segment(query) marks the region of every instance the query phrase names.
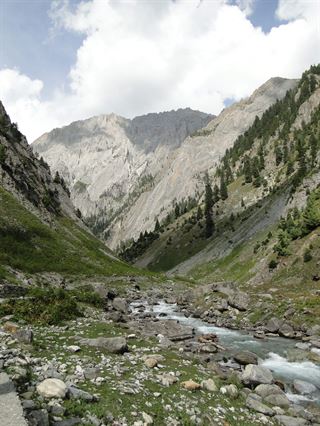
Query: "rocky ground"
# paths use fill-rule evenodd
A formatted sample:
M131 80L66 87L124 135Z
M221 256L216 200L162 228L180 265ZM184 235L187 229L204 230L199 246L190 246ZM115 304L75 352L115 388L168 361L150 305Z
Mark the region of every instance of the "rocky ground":
M177 297L170 283L164 286L141 291L139 285L133 285L119 296L116 290L104 291L104 308L85 307L85 316L58 326L28 325L9 317L1 318L0 351L0 368L6 372L15 384L28 423L35 426L108 425L244 425L278 424L287 426L320 424L320 411L316 407L304 408L289 401L284 391L284 384L275 380L271 372L258 364L258 358L255 354L245 351L233 354L228 364L221 344L215 335L195 335L194 330L164 316L160 317L146 309L146 305L158 303L160 295L168 302L178 302L185 312L210 318L209 314L195 311L192 293L181 292ZM237 317L236 312L245 312L247 299L232 293L226 298L220 298L220 312L229 312L229 318ZM318 335L311 337L294 330L294 336L305 340L303 349L309 350L320 342L319 329L315 328L311 331ZM285 327L273 320L267 328L260 327L260 333L284 333ZM304 382L295 381L296 392L304 394L315 391ZM213 311L219 307L215 305Z

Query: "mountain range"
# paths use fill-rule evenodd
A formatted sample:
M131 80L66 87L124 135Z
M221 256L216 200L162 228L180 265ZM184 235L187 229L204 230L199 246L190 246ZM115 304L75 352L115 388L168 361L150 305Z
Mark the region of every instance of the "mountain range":
M137 238L141 232L153 229L156 219L162 220L174 207L175 203L190 199L198 199L203 191L203 176L208 169L213 168L225 151L230 148L238 136L248 129L258 115L258 117L278 99L282 99L287 91L296 86L297 81L280 78L272 78L259 88L249 97L227 108L217 117L188 109L155 114L150 114L130 120L111 114L76 122L43 135L32 144L33 150L46 160L54 173L58 171L70 188L72 201L98 235L102 236L110 247L114 249L133 238Z

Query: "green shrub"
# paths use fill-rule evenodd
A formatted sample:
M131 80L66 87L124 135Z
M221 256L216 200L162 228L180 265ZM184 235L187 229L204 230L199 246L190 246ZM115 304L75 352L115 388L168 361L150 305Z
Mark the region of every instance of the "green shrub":
M0 316L13 315L16 320L23 320L29 323L34 323L54 325L58 324L64 321L74 319L83 315L74 296L68 292L62 289L48 289L34 288L28 293L28 297L24 299L11 299L0 305Z
M270 270L274 270L278 265L278 262L276 260L272 259L269 263L269 265L268 265Z
M311 261L313 257L312 256L311 251L310 249L306 249L304 253L303 260L304 258L304 262L308 262Z

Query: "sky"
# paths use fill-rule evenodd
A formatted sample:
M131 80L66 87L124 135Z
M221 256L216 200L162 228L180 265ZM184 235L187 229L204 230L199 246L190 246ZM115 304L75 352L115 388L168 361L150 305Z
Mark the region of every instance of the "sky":
M31 142L45 132L94 115L114 113L130 118L150 112L158 112L187 107L215 114L234 102L248 96L259 86L272 77L298 78L310 65L320 62L320 0L64 0L0 0L0 98L12 119Z

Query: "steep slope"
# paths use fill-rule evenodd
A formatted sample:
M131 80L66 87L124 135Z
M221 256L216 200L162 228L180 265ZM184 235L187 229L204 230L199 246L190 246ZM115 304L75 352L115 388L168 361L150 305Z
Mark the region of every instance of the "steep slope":
M120 243L138 237L141 231L153 229L156 217L161 220L173 209L174 204L190 197L197 198L202 189L202 174L216 162L232 144L236 138L252 124L256 116L261 116L264 111L278 99L282 98L287 90L295 86L296 81L277 78L273 78L255 91L252 96L226 109L217 117L203 116L187 110L156 115L152 114L129 121L113 116L93 118L85 122L73 125L63 140L66 129L56 130L40 139L33 144L35 150L41 153L54 170L58 170L71 184L72 199L86 217L93 215L92 225L99 231L105 231L105 236L109 245L114 248ZM86 136L82 138L78 133L77 127L86 124ZM188 131L178 132L171 129L182 128ZM70 143L71 139L77 141L77 145ZM181 125L170 124L172 120ZM190 125L192 116L195 124ZM105 137L101 136L101 131L105 133ZM80 169L82 178L78 175ZM98 135L93 135L96 130ZM85 165L90 161L90 166Z
M135 203L141 193L153 187L155 181L167 165L170 152L180 146L182 142L186 137L204 126L212 119L210 115L188 109L155 114L150 114L130 120L114 115L101 116L74 123L61 129L56 129L35 141L32 148L44 157L54 171L58 170L71 188L72 199L76 205L97 231L104 231L107 238L110 232L114 237L108 239L113 247L122 239L135 230L129 229L124 229L124 235L115 234L114 230L119 224L127 209L130 215L130 206Z
M233 282L235 286L249 294L252 304L245 314L241 316L247 325L260 321L266 322L273 314L282 318L287 311L295 314L290 325L314 323L320 314L319 306L320 206L320 66L315 66L303 74L296 88L288 92L284 99L270 107L235 143L226 153L217 166L209 169L209 178L213 192L212 216L215 227L211 238L205 235L207 219L204 214L206 205L203 198L198 205L185 213L175 209L164 221L157 224L155 231L141 236L137 241L122 252L123 258L157 271L168 271L171 276L181 275L202 283L223 282ZM204 296L196 302L206 311L214 309L209 305L213 295L208 292L208 304L204 303Z
M79 218L70 200L64 181L57 175L53 180L48 165L42 160L38 160L34 155L24 136L19 132L16 125L12 124L2 104L0 102L0 278L14 279L22 274L48 273L53 272L63 275L100 274L126 273L133 269L117 260L105 246L93 236Z
M160 227L159 238L153 243L148 245L144 253L138 257L137 264L150 267L158 270L171 269L173 273L185 274L197 267L201 268L203 264L225 258L238 246L249 244L250 260L254 266L258 260L254 258L262 244L253 251L259 234L274 232L281 217L285 217L292 208L303 209L307 202L310 192L314 191L320 181L319 167L320 153L320 74L319 67L312 67L310 71L305 73L296 88L288 92L285 98L274 105L242 135L226 153L216 167L209 169L214 195L218 192L213 208L213 219L216 226L212 238L204 238L205 219L203 215L204 204L200 203L200 213L196 208L175 219L175 214L171 214L171 219ZM266 273L269 278L268 264L274 257L274 253L282 253L286 250L274 250L274 245L277 240L278 231L262 246L270 246L264 257L263 268L259 259L259 267L252 274L258 280L258 271ZM286 241L280 240L280 245L285 249L292 239L288 235ZM222 196L222 182L226 183L227 195ZM134 253L135 244L127 253L128 257ZM214 266L208 268L214 273ZM276 260L281 267L281 259Z

